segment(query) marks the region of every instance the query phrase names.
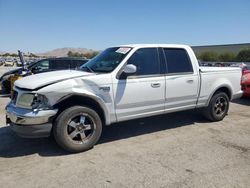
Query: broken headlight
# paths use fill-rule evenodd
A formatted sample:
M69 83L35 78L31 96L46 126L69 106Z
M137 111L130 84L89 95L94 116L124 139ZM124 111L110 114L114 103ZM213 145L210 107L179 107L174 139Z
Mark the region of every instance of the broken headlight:
M33 100L32 105L32 109L42 110L49 109L50 109L49 101L48 100L46 96L39 94L35 94Z
M46 97L46 96L40 94L26 93L27 94L22 94L18 99L18 100L17 104L22 107L30 109L39 110L45 109L49 109L50 107L48 100Z

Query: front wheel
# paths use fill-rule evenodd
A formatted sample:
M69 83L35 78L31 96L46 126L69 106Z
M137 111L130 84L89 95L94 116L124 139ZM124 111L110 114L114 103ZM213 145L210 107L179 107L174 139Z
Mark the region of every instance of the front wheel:
M227 115L229 107L229 98L227 94L223 92L216 92L211 99L209 104L208 107L205 108L203 113L205 117L211 121L219 121L223 120L226 115Z
M100 137L102 132L102 122L99 116L95 111L90 108L81 106L73 106L63 111L57 118L54 125L53 131L56 142L64 149L70 152L80 152L85 151L91 148L96 144Z

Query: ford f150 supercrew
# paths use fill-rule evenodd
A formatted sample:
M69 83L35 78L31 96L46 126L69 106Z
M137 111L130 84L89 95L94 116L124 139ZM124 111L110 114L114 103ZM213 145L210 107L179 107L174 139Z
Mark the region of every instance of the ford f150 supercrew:
M100 138L103 126L122 121L179 111L200 108L204 115L211 121L220 121L226 116L229 106L229 101L235 98L241 97L242 93L240 84L241 80L241 68L230 68L200 67L194 53L190 47L185 45L144 45L126 45L108 48L85 64L78 71L74 70L57 71L29 76L16 81L14 85L14 91L11 102L6 107L6 121L17 134L24 137L44 137L53 135L57 143L63 148L71 152L79 152L92 148Z

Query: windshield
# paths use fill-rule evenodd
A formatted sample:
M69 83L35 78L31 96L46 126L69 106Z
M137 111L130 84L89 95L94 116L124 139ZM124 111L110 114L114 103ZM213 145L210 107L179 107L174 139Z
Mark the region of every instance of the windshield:
M91 72L99 72L108 73L113 71L120 63L126 56L131 49L132 48L126 47L112 47L114 48L109 48L104 51L98 55L94 58L89 61L85 64L80 67L81 70Z

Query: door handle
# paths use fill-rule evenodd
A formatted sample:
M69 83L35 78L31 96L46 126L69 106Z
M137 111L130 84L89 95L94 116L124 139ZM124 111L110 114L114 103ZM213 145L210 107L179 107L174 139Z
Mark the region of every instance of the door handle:
M156 88L160 87L160 83L153 83L152 82L151 87Z
M187 79L187 83L193 83L195 81L193 79L189 79L188 81Z

